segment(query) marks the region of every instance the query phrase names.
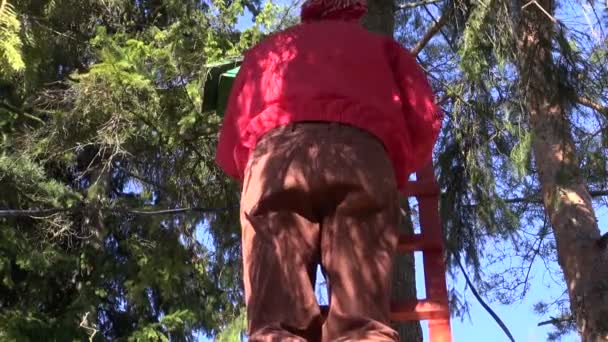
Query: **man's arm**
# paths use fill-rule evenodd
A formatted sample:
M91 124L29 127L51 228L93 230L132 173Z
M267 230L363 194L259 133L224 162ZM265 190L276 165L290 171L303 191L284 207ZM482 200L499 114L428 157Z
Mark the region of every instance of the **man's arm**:
M443 112L434 102L435 95L423 70L412 55L397 42L392 41L392 54L394 78L400 89L403 113L409 134L411 145L411 151L409 151L407 167L407 172L415 172L429 162L432 156L432 151L437 139L442 124Z
M215 160L218 165L222 168L227 175L237 180L241 180L241 173L238 168L236 151L235 147L240 143L240 132L238 120L243 109L240 104L242 92L244 88L246 79L244 69L244 61L241 69L234 81L229 97L224 117L219 135L219 140Z

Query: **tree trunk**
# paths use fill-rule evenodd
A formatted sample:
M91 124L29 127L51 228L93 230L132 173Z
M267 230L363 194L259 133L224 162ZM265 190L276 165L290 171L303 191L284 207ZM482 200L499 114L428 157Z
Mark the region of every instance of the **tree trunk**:
M564 101L565 96L560 96L560 85L552 55L552 40L555 29L553 20L548 14L554 13L553 0L538 0L538 4L548 12L545 14L535 3L523 9L518 35L517 47L518 51L517 63L521 78L522 92L526 97L525 99L533 135L533 151L541 185L545 211L550 219L557 244L558 261L563 271L568 290L571 310L575 318L579 332L584 342L595 341L608 341L608 253L597 243L600 238L600 233L589 193L582 177ZM522 1L520 7L526 4Z
M393 289L392 294L394 300L401 300L416 299L416 293L415 270L414 258L412 254L397 256L393 273ZM363 23L366 28L373 32L385 35L393 36L394 30L394 23L395 7L394 0L375 0L367 2L369 7L367 16L364 18ZM408 342L422 342L422 332L420 322L404 322L402 323L397 323L393 326L399 334L401 341ZM405 200L403 206L407 214L407 216L401 229L400 234L413 234L414 232L409 205Z
M393 281L392 296L394 300L411 300L416 298L415 260L413 254L401 254L396 257L395 264L393 271ZM393 327L399 334L401 342L422 342L422 330L420 322L414 321L410 322L405 322L395 323ZM407 199L404 199L402 206L406 214L400 233L408 235L414 234L414 230L411 215L411 210Z
M371 1L368 1L368 13L363 19L363 25L369 30L376 33L393 37L394 32L395 20L395 5L394 0L375 0Z

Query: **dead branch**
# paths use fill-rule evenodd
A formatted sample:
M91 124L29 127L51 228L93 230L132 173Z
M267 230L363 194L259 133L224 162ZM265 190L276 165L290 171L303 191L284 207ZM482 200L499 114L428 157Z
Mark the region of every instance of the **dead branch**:
M424 35L420 41L410 50L410 52L415 58L428 43L441 29L447 22L452 12L451 8L444 10L441 16L429 29Z
M533 4L550 19L553 23L557 23L558 21L545 9L535 0L531 0L533 1L530 1L521 8L523 10L527 8L529 6Z
M89 322L88 317L90 313L86 311L86 313L83 317L79 325L79 326L83 328L91 333L89 339L90 342L94 340L95 335L100 331L94 327L91 326Z
M548 324L554 325L567 322L570 322L574 320L574 317L572 316L568 316L560 318L555 318L553 317L549 320L541 322L538 323L537 326L550 325Z
M596 110L598 112L608 116L608 107L604 106L585 97L579 96L574 99L577 103L589 108Z

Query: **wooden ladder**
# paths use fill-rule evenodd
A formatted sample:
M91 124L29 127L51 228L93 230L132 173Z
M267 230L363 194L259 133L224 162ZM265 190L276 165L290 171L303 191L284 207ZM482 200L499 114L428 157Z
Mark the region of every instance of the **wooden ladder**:
M446 284L443 235L439 213L439 202L440 190L434 175L431 163L416 173L416 181L410 181L405 192L407 197L416 197L419 205L420 233L412 235L404 235L399 238L398 253L412 253L420 250L423 254L423 263L426 294L427 298L419 300L412 300L392 303L391 314L391 319L396 322L403 321L417 321L428 320L430 342L451 342L450 317L448 305L448 297Z
M440 190L433 173L432 163L416 174L417 181L409 181L405 193L407 197L416 197L419 205L420 234L404 235L399 237L398 253L412 253L420 250L423 254L423 264L426 293L427 297L420 300L416 299L391 303L391 320L395 322L408 321L428 321L430 342L451 342L450 316L448 304L447 286L446 285L443 236L439 214L439 200ZM327 315L328 307L324 304L321 309L323 316Z

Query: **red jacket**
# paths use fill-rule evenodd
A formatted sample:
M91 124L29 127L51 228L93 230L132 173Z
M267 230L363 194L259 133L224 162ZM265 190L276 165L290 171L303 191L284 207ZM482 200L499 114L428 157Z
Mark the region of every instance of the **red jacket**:
M399 44L390 38L371 33L351 20L353 14L360 17L360 11L349 11L342 17L331 11L331 18L304 18L304 23L271 36L247 52L232 89L220 135L216 161L228 175L242 181L250 153L264 134L276 127L299 121L327 121L344 123L366 130L383 142L393 164L398 185L402 190L410 174L416 171L430 160L435 142L441 126L442 113L434 103L434 95L426 77L412 56Z

